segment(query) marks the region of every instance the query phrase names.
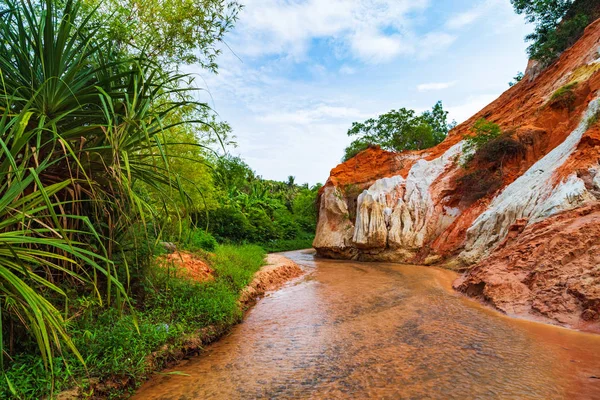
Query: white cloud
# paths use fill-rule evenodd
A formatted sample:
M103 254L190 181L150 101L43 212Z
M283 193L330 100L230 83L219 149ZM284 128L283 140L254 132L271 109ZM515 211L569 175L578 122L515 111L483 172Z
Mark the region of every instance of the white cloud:
M449 82L435 82L420 84L417 87L418 91L421 92L434 91L447 89L456 85L457 81L453 81Z
M386 62L401 54L421 54L423 49L426 57L432 53L427 49L435 44L438 48L452 43L450 36L440 33L433 36L426 34L422 36L413 33L413 13L424 11L429 5L430 0L311 0L301 1L261 0L248 0L231 43L236 53L249 56L257 56L278 54L287 56L297 61L304 60L313 39L329 39L348 50L354 58L370 63Z
M357 73L356 69L347 65L344 65L340 67L339 72L340 74L345 75L353 75Z
M469 10L454 15L446 22L446 28L453 30L458 30L472 24L493 10L495 6L501 5L501 0L484 0L486 1L481 1Z
M424 59L428 58L433 55L441 52L447 48L454 43L457 38L456 36L447 33L441 32L430 32L423 37L419 42L419 49L417 55L420 59Z
M305 125L325 121L355 119L366 117L361 111L355 108L340 106L334 106L322 104L312 108L298 109L287 112L266 113L257 117L257 120L261 122L281 124L294 124Z
M457 30L469 25L474 22L481 17L482 13L478 10L470 10L463 13L457 14L450 19L448 21L446 25L449 29Z
M405 41L403 37L398 35L387 36L375 31L369 32L358 32L351 38L351 47L355 56L364 61L370 63L379 63L389 61L401 54L409 54L414 51L413 47Z

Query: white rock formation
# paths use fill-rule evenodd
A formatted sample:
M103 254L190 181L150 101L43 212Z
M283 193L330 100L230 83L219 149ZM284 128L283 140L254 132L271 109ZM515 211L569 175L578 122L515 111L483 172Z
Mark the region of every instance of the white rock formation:
M392 249L417 250L424 245L431 236L431 233L443 230L438 224L448 226L459 214L459 210L442 208L442 213L436 212L430 191L432 185L455 161L462 151L463 142L461 142L451 148L442 156L431 161L422 159L416 162L411 169L406 179L400 176L378 180L368 189L359 196L353 243L357 248L382 249L389 245Z
M596 99L590 103L578 127L572 132L566 140L537 162L524 174L503 190L501 194L494 199L486 211L477 218L467 232L467 237L465 249L459 257L467 263L474 263L491 252L506 236L511 225L519 219L528 219L529 224L537 222L557 213L575 208L590 200L596 200L586 188L583 180L572 174L558 184L554 185L555 173L567 160L576 148L583 135L588 128L588 121L600 108L600 99Z
M593 182L594 186L595 189L600 191L600 172L597 168L594 172L594 178Z
M376 181L370 188L359 195L357 203L357 214L353 242L358 248L385 248L387 244L388 228L393 209L404 194L404 178L400 176L396 176L391 178L386 178Z
M312 247L324 249L329 249L344 250L352 245L351 241L354 230L354 226L350 220L347 205L340 191L335 187L326 187L321 197L319 219L315 239Z

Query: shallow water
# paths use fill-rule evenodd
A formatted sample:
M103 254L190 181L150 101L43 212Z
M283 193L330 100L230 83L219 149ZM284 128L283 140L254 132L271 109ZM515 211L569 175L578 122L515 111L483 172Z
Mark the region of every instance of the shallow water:
M233 329L231 334L207 348L203 354L180 365L175 370L187 375L159 375L140 389L135 399L203 399L306 398L329 399L341 398L416 399L600 399L600 336L506 317L452 291L451 283L457 274L432 268L378 263L360 263L314 259L312 253L304 251L284 254L307 269L307 275L259 302L249 313L243 323Z

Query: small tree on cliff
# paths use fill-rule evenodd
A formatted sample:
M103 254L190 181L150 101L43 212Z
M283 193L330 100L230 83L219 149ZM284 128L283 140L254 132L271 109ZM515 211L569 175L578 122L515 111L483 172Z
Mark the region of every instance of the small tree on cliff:
M438 102L431 110L418 115L415 111L404 108L393 110L380 116L376 119L371 118L363 122L354 122L348 132L348 136L357 137L345 150L344 161L353 157L370 146L377 145L386 150L391 151L419 150L432 147L443 141L447 134L456 124L455 122L448 123L448 112L443 109L442 103Z

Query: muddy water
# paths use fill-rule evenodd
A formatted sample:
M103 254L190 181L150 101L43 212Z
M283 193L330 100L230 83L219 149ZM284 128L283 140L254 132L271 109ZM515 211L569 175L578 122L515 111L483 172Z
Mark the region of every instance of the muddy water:
M585 334L545 325L505 317L453 292L449 286L456 275L451 272L424 267L315 260L310 252L294 252L285 254L309 270L307 275L283 289L260 301L243 322L226 337L208 348L204 354L176 368L182 375L161 375L145 385L136 395L136 399L206 399L303 398L328 399L343 398L366 399L600 399L600 335Z

